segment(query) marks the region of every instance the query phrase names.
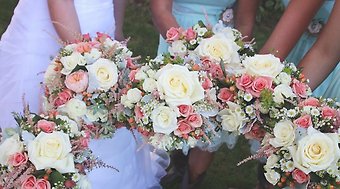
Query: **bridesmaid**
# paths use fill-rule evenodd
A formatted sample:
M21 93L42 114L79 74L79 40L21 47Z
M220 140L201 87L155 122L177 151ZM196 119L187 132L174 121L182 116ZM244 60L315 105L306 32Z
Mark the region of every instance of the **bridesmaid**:
M236 11L234 25L245 36L249 36L244 40L251 40L256 11L259 0L238 0L235 6L235 0L209 0L211 1L203 0L151 0L150 3L154 23L161 34L159 43L158 52L159 55L167 51L168 45L165 41L166 35L166 31L172 27L176 27L189 28L201 20L207 24L213 25L218 22L220 15L225 9L235 7ZM184 170L185 174L182 184L182 188L197 188L198 182L203 180L206 171L209 167L213 159L213 153L208 151L204 151L198 148L194 148L189 153L188 168ZM174 169L176 174L177 173L180 166L181 160L186 161L184 155L180 152L173 152L172 159L175 163ZM235 138L230 136L228 140L231 141L230 146L234 146L236 142Z
M260 53L274 53L278 57L282 59L286 59L291 62L298 64L311 47L318 37L319 34L322 29L322 25L326 23L334 4L335 0L315 0L311 1L305 0L295 0L293 1L283 0L283 3L287 6L286 10L268 40L260 51ZM325 93L331 81L335 79L340 70L340 66L337 66L319 86L311 86L313 90L313 95L336 98L340 99L340 94L332 93ZM288 32L289 36L286 36Z

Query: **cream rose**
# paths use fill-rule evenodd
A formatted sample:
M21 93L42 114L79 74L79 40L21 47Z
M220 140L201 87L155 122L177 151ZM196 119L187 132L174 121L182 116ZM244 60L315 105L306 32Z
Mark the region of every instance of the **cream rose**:
M177 107L177 106L182 104L191 105L196 102L204 98L204 90L199 81L198 77L198 73L193 71L189 71L185 66L175 65L168 64L168 65L159 70L156 75L157 83L157 88L160 93L162 98L171 106Z
M314 172L322 170L326 170L333 165L338 162L340 157L339 140L337 133L322 133L316 130L312 127L308 127L307 135L301 139L298 143L297 148L290 148L291 153L294 161L294 165L305 173L307 174L311 172Z
M238 105L232 102L227 102L228 106L228 108L224 109L218 113L221 116L222 122L221 124L224 130L231 132L238 132L240 128L242 128L245 123L246 119L245 114L241 111L241 107Z
M61 57L60 61L63 65L63 69L61 71L62 74L66 75L70 74L73 69L78 65L84 65L86 64L86 60L85 59L81 54L77 52L73 52L71 55L63 57Z
M118 70L116 65L112 61L105 59L99 58L96 62L91 65L86 66L87 69L89 74L89 85L87 91L92 92L96 90L102 90L107 91L117 83L118 79Z
M69 100L65 105L61 107L61 111L62 111L68 114L70 118L77 120L79 118L85 115L87 110L85 102L76 98L73 98Z
M233 40L228 38L224 35L220 33L219 33L209 38L203 39L195 50L195 51L199 56L203 57L207 57L218 62L222 60L225 63L240 63L240 58L238 52L240 48Z
M246 69L246 73L247 73L253 76L265 76L269 77L274 78L283 70L284 66L281 62L279 58L277 58L273 55L269 54L261 55L258 54L252 57L246 57L244 61L242 62Z
M270 139L269 142L273 147L286 147L292 145L295 139L295 131L293 123L289 120L284 120L275 124L275 126L273 130L273 135L274 133L275 138Z
M0 144L0 164L3 165L8 165L8 161L10 156L16 154L16 153L20 153L24 150L24 146L22 142L20 141L19 136L18 134L15 134L9 138L5 139L3 143Z
M74 134L78 134L80 133L79 130L78 124L74 121L68 117L66 116L61 115L57 115L56 118L59 119L60 119L66 122L67 127L69 128L71 133Z
M277 155L273 154L271 155L267 158L267 159L265 167L263 168L267 169L265 170L273 168L278 166L279 157Z
M175 130L177 129L177 115L175 111L170 108L166 106L159 106L154 109L151 114L151 118L153 123L153 127L154 131L158 133L169 134Z
M174 41L168 49L169 53L173 56L181 56L185 55L185 54L187 50L186 46L184 45L183 41L177 40L179 41Z
M87 64L91 64L93 63L100 58L102 54L98 49L94 48L92 48L90 52L88 52L84 53L84 58L86 59L87 63Z
M153 92L157 87L157 83L155 79L150 78L146 78L143 83L143 89L147 92Z
M48 133L41 132L35 139L28 144L28 152L29 160L33 163L37 170L49 168L54 168L61 173L66 173L75 172L74 158L71 152L71 144L68 135L62 132L58 132Z

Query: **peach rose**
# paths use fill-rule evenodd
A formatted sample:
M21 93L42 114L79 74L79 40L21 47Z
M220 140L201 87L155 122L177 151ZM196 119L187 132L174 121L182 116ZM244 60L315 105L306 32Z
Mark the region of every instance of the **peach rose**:
M201 115L197 114L193 114L189 115L186 119L187 123L192 127L194 128L198 128L202 126L203 122Z
M327 106L323 107L322 108L322 113L321 113L323 118L331 118L335 117L336 113L336 110L333 109Z
M172 42L179 39L180 37L180 32L179 28L172 27L167 31L166 36L166 41L168 42Z
M72 97L72 91L68 89L64 89L63 91L59 93L57 97L54 101L54 105L57 106L57 107L62 105L69 101Z
M220 89L218 96L217 94L218 100L219 98L222 102L233 101L234 94L227 88L224 88Z
M296 180L297 183L302 184L308 181L309 181L310 177L308 174L306 174L302 171L298 169L296 169L292 172L292 176L294 180Z
M249 75L245 74L244 73L241 77L236 79L236 87L241 90L245 90L244 91L249 88L251 87L253 80L252 82L252 77Z
M30 175L26 177L23 182L21 186L21 189L36 189L36 180L35 176L31 175Z
M307 85L295 79L293 81L292 88L294 93L299 96L303 98L307 97Z
M36 189L51 189L51 185L50 184L47 180L43 179L39 179L39 181L38 179L35 185Z
M26 153L20 153L18 152L14 154L9 157L9 164L11 164L13 166L18 166L24 164L28 161L28 157Z
M259 97L262 90L267 89L271 89L272 85L272 78L268 77L261 76L257 78L256 78L253 82L251 86L251 90L248 91L254 96L257 97Z
M197 35L195 31L191 28L189 28L186 32L185 37L187 38L185 39L189 41L195 39Z
M202 87L206 90L212 88L213 87L213 83L211 81L208 77L205 77L203 83L202 82Z
M41 129L43 131L47 133L52 133L54 131L55 127L56 124L53 122L45 120L39 120L37 123L37 127Z
M179 105L178 108L180 115L184 117L188 117L193 111L193 107L190 105Z
M312 126L312 122L311 117L310 115L306 115L302 116L294 121L294 125L295 124L300 127L307 128L311 126Z
M309 98L304 100L301 104L304 106L311 106L316 107L320 106L320 103L318 99L313 97L309 97Z
M180 137L187 138L188 136L188 132L189 134L192 130L192 127L184 120L182 120L178 122L178 127L174 132L175 135Z
M66 87L71 90L77 93L81 93L81 92L85 91L88 86L89 79L88 74L88 73L82 70L79 70L66 76L65 83Z
M90 44L85 42L80 42L82 43L78 43L76 49L77 52L81 53L90 52L91 50L91 46Z

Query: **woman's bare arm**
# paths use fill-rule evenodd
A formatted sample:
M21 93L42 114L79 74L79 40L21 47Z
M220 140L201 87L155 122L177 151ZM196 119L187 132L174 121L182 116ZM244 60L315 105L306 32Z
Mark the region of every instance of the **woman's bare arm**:
M48 6L50 14L51 20L58 34L61 39L62 40L66 42L71 42L77 39L77 35L81 34L80 24L79 23L77 14L75 9L73 0L48 0Z
M114 5L114 9L115 27L115 39L121 41L122 41L125 39L123 33L123 29L124 19L126 4L126 0L113 0Z

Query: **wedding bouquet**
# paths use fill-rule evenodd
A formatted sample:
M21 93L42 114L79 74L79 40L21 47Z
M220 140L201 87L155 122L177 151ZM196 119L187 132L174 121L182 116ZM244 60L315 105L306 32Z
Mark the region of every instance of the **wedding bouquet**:
M263 148L262 150L269 155L265 168L265 177L271 183L281 188L287 186L291 188L298 185L305 185L305 188L336 188L340 187L340 150L339 146L340 140L340 105L331 99L319 99L310 97L300 101L295 101L296 103L285 106L278 111L273 111L269 120L276 123L272 125L268 124L268 132L262 142Z
M61 49L59 55L55 57L49 66L44 76L45 96L46 98L44 106L47 111L53 109L63 114L68 116L91 133L94 138L104 137L111 137L119 120L119 112L114 105L119 102L121 86L125 86L128 81L127 77L130 71L129 67L134 67L131 57L132 53L123 43L113 40L108 36L99 32L96 37L91 39L88 35L84 35L81 41L67 45Z
M20 127L17 129L8 129L2 133L3 137L0 144L0 188L24 188L22 189L31 188L47 189L54 188L90 188L86 175L85 170L89 170L101 164L92 154L88 147L89 134L79 130L77 123L66 116L53 114L47 116L43 115L38 115L26 112L24 116L16 115L16 119Z
M127 91L121 98L121 103L125 108L125 115L131 125L137 128L148 140L154 146L165 150L182 149L185 151L194 146L199 141L209 141L210 136L213 135L213 131L209 129L210 125L207 119L211 116L216 116L217 110L211 96L205 89L207 87L204 83L206 76L205 72L196 69L195 65L191 64L185 64L183 59L179 58L175 59L160 57L150 60L140 68L130 73L131 82Z
M325 187L335 186L340 181L339 174L340 157L339 140L339 105L334 101L330 99L318 99L310 97L311 91L307 84L306 80L298 69L292 64L282 64L279 59L271 55L256 55L252 57L246 57L242 62L244 69L239 75L235 75L230 81L230 87L233 87L233 102L228 102L228 107L220 112L222 126L225 130L242 134L249 139L256 139L262 142L262 147L256 155L245 160L263 157L269 157L265 166L265 175L268 181L272 184L282 188L287 186L292 188L299 184L303 184L312 186Z

